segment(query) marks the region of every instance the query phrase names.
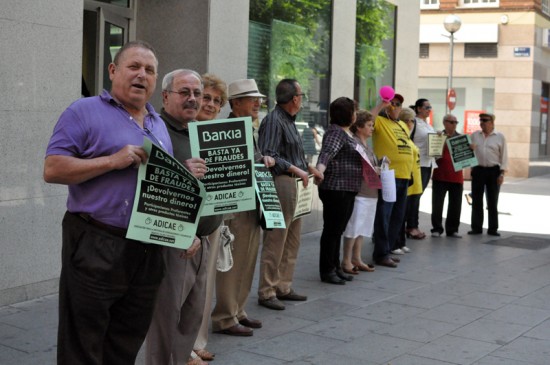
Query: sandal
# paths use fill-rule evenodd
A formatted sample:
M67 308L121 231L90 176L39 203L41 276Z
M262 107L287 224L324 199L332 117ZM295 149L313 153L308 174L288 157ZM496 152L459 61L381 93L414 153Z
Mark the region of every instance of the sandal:
M204 361L199 357L194 358L190 357L186 364L187 365L208 365L208 363Z
M344 266L342 266L342 271L347 274L358 275L359 273L357 269L357 267L353 267L352 269L348 269Z
M195 354L203 360L206 361L210 361L214 360L215 354L212 353L205 349L194 349Z
M375 271L375 269L372 265L364 264L359 264L361 265L356 265L354 268L354 270L358 271L371 272Z

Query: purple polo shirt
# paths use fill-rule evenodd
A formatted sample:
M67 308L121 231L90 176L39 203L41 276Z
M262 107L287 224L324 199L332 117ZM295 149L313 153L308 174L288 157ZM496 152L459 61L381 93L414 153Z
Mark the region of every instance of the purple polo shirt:
M144 129L141 129L131 117L129 113L104 90L101 95L77 100L62 113L55 127L46 152L46 156L53 155L71 156L86 159L112 155L128 144L142 146L144 136L173 155L172 145L165 124L150 104L146 105L148 113L144 121ZM131 166L122 170L114 170L80 184L70 185L67 206L68 211L75 213L87 213L97 220L113 226L127 228L129 222L136 189L138 169Z

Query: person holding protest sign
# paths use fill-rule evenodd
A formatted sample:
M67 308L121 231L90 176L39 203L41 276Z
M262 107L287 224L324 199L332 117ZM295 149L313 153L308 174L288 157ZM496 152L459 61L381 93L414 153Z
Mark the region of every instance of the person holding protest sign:
M343 285L348 281L352 281L353 277L344 273L340 264L340 244L343 233L354 209L355 196L361 187L362 175L362 166L361 157L356 148L357 143L349 129L356 119L355 103L352 99L345 97L339 97L329 105L330 125L323 137L322 145L317 164L317 168L323 175L323 179L318 178L314 181L319 187L319 197L323 204L323 229L320 240L320 249L319 268L321 280L326 283Z
M206 295L202 321L191 355L191 359L186 365L199 365L204 364L204 361L210 361L214 359L215 355L208 351L206 347L208 340L208 324L209 324L213 294L216 277L216 264L220 247L220 228L213 232L209 238L210 245L208 255L207 262ZM202 103L197 117L197 121L207 121L217 118L221 109L227 103L227 84L216 75L206 73L202 77L204 87Z
M219 239L219 228L223 219L221 215L200 217L196 234L201 239L196 239L188 250L167 247L163 251L166 268L166 275L160 286L152 322L147 336L146 365L156 365L187 362L196 339L202 320L205 302L206 282L206 271L208 251L211 244L209 239ZM195 121L203 100L203 82L201 77L195 70L179 69L166 74L162 82L162 89L163 108L161 113L174 147L174 155L180 162L193 161L188 167L192 173L199 173L198 177L203 177L207 170L204 159L192 157L189 137L188 124Z
M361 253L364 237L371 237L373 230L374 220L379 189L370 187L366 180L362 178L360 190L355 198L353 212L344 231L344 244L342 266L343 273L357 275L360 271L369 272L375 271L374 267L363 262ZM372 135L374 128L374 119L371 113L365 110L358 110L356 121L350 126L350 130L353 134L356 141L363 149L369 161L375 172L379 173L378 160L372 150L368 145L367 141Z
M235 238L233 245L233 266L229 271L216 273L216 304L212 314L212 330L217 333L235 336L253 336L253 329L262 328L262 321L249 317L245 310L246 305L252 284L258 254L260 238L260 216L259 207L253 210L233 213L226 221L230 231L234 234ZM264 95L258 91L258 87L254 79L240 79L229 84L228 91L228 98L232 110L228 118L250 117L257 120ZM271 167L276 163L271 156L262 156L255 142L255 163L263 163L267 167Z
M448 237L461 238L458 232L460 223L461 207L461 200L462 196L464 179L462 170L455 171L447 144L444 144L442 156L436 160L437 168L433 169L432 182L432 212L431 217L432 227L431 231L432 237L439 237L444 231ZM456 129L458 122L456 116L447 113L443 118L444 129L442 133L449 138L459 135ZM443 230L442 217L445 197L448 192L448 201L447 216L445 222L445 230Z
M300 111L304 94L298 81L293 79L283 79L277 84L276 91L277 106L263 119L259 129L259 145L263 155L274 157L275 163L271 170L287 228L265 231L264 236L260 262L260 273L258 293L258 301L259 305L275 310L284 310L285 306L280 300L306 301L308 296L297 294L292 287L292 280L300 244L301 218L293 220L296 204L296 178L301 179L304 186L309 184L309 172L320 179L323 175L315 168L308 165L305 156L301 137L295 125L296 114Z
M79 99L66 109L59 118L47 148L44 169L44 181L69 186L67 210L63 220L63 244L59 296L59 320L57 358L57 364L133 364L145 337L150 323L158 287L163 276L164 268L160 246L141 242L125 238L135 195L138 171L136 167L149 158L142 147L144 136L171 154L172 145L165 125L148 102L156 87L158 62L154 49L144 41L133 41L126 44L118 51L108 69L112 87L110 92L105 90L98 96Z

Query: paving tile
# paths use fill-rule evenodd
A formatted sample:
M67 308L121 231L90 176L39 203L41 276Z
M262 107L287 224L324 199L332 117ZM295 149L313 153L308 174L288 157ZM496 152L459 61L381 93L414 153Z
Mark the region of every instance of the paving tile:
M411 351L418 347L421 343L413 341L375 334L370 334L370 335L357 339L349 343L343 344L333 348L332 352L343 355L349 356L354 358L360 362L364 359L381 364L386 363L392 359L402 355Z
M482 317L491 312L487 309L473 307L450 303L446 303L421 313L419 317L435 320L451 323L462 325L465 325Z
M507 295L493 293L483 292L475 292L452 300L452 303L459 304L481 308L492 309L494 310L502 307L505 305L518 299L518 297Z
M426 283L405 279L398 277L393 277L375 281L365 285L365 288L377 290L381 290L390 292L395 293L402 293L410 291L426 286Z
M351 284L349 290L343 291L327 296L327 298L333 301L345 303L357 307L362 307L374 303L385 300L394 296L395 296L395 293L391 293L387 291L367 289L363 288L351 288Z
M494 320L480 319L461 328L453 332L452 335L482 341L494 343L498 345L504 345L514 340L529 330L529 326L507 323Z
M532 337L538 339L546 340L550 340L550 320L545 321L524 334L525 337Z
M393 324L393 323L397 323L405 319L426 311L426 309L385 301L372 304L362 308L348 312L348 315L361 318Z
M533 363L521 361L515 359L511 359L496 357L489 355L472 364L473 365L533 365Z
M346 364L352 364L357 363L357 359L345 355L339 354L335 354L328 352L322 352L318 354L310 355L306 356L298 360L292 362L292 365L323 365ZM373 362L368 358L365 358L360 361L361 365L378 365L377 363Z
M340 340L348 342L360 337L368 336L372 332L386 325L380 322L371 321L359 318L348 316L340 316L315 324L301 328L298 332L308 333L316 335Z
M387 300L394 303L398 303L422 308L429 309L436 307L442 304L450 301L456 298L456 296L452 295L441 294L434 292L425 291L421 293L416 291L409 293L399 295Z
M437 339L430 343L425 345L422 347L413 351L412 354L418 356L425 357L436 360L446 361L457 364L470 364L499 348L498 345L448 335Z
M547 282L543 285L525 280L518 280L516 277L511 279L497 281L491 285L486 286L484 291L520 297L530 294L538 290L547 285Z
M231 352L224 353L220 365L238 365L247 364L270 365L274 365L289 364L286 360L277 359L266 356L259 355L245 350L239 350ZM215 358L215 362L218 362L219 358Z
M381 327L373 332L381 335L385 335L425 343L432 341L457 329L461 325L459 325L417 317L415 318L407 319L395 324Z
M459 280L460 276L458 277L430 285L429 289L443 294L453 295L458 296L462 296L478 291L483 291L487 285L483 285L475 283L464 282Z
M449 274L443 274L440 272L431 270L421 269L421 270L417 269L406 273L400 278L407 280L425 283L433 284L447 281L455 277L457 275Z
M332 348L341 346L344 342L313 335L302 333L292 333L282 335L247 346L247 351L257 354L270 357L276 359L291 361L295 360L313 353L317 353L330 350Z
M308 320L318 321L330 318L336 315L340 315L357 308L358 306L343 303L325 299L320 299L310 302L306 302L302 305L288 308L284 311L288 315Z
M537 308L546 310L550 310L550 300L547 299L550 298L550 286L547 286L528 295L514 301L514 304L522 305Z
M391 360L389 364L394 365L452 365L454 364L446 361L444 361L431 359L407 354Z
M520 361L525 361L532 364L543 365L548 365L550 357L550 340L545 340L525 337L521 337L493 352L491 355L497 357Z
M509 323L519 324L531 326L534 326L549 318L550 318L550 310L540 309L521 305L509 304L492 312L483 318L488 319L493 319Z

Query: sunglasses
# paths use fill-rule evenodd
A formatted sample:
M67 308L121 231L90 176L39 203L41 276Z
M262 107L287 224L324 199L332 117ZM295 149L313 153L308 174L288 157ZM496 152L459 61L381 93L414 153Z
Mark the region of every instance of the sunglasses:
M397 101L392 101L391 104L392 106L397 107L401 107L402 105L402 103Z
M451 120L445 120L445 122L447 122L451 124L457 124L460 122Z

